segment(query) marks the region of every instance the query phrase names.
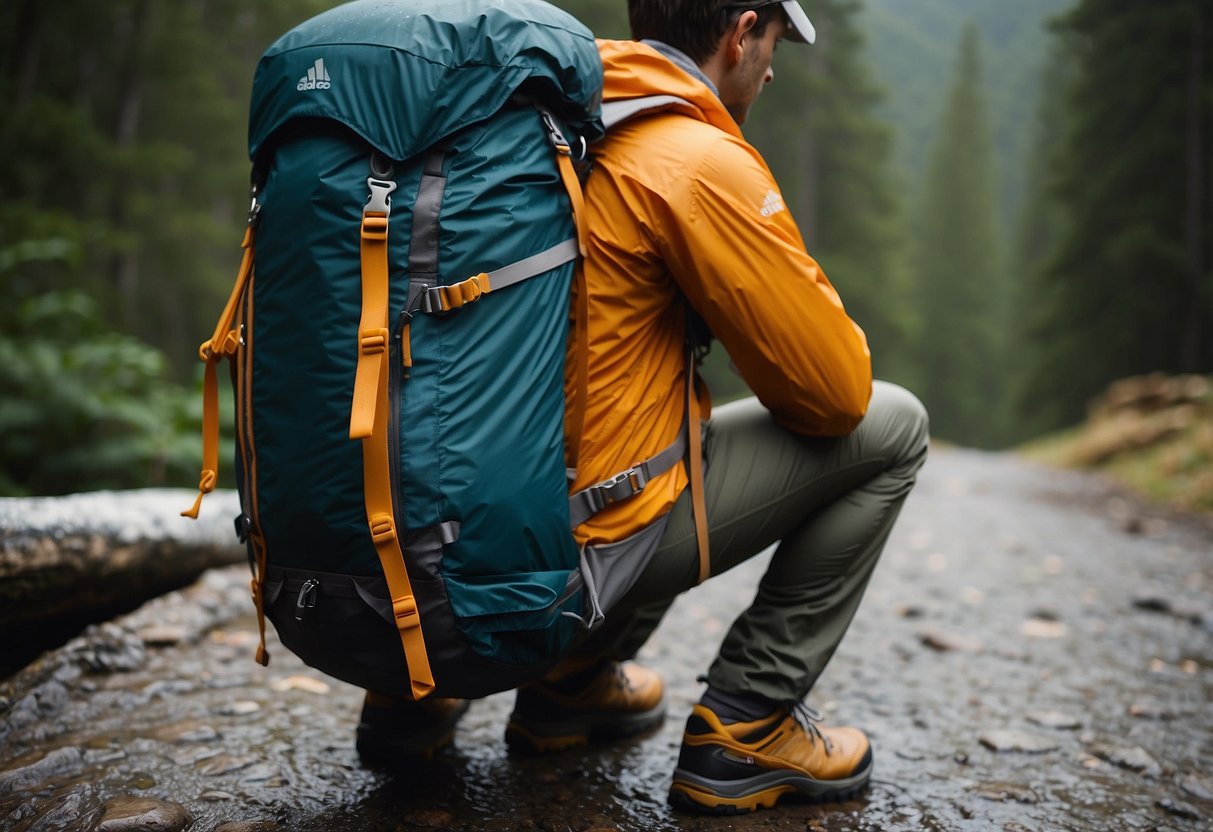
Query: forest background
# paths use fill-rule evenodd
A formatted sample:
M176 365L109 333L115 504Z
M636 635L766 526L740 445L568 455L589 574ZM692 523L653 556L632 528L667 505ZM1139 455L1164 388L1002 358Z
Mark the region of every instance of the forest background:
M768 160L809 245L872 343L876 373L917 391L931 411L935 437L977 447L1003 448L1080 421L1088 401L1116 378L1150 372L1213 373L1213 8L1198 0L801 0L820 33L817 46L778 50L775 81L760 97L745 132ZM196 344L208 336L234 276L247 203L246 123L251 77L261 51L293 25L334 4L317 0L60 1L15 0L0 6L0 488L0 494L54 493L149 485L193 486L199 461L200 381ZM604 37L627 37L625 0L555 0ZM718 347L707 370L718 399L745 393Z

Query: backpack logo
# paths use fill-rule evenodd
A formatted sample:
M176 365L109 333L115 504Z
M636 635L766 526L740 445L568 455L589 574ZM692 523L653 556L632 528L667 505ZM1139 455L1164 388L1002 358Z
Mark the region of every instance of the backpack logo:
M328 90L331 86L331 80L322 57L315 61L313 66L308 69L306 75L299 80L297 87L298 91L319 90Z
M775 190L769 190L765 197L763 205L760 211L761 215L765 217L771 216L781 211L785 210L785 204L780 195Z

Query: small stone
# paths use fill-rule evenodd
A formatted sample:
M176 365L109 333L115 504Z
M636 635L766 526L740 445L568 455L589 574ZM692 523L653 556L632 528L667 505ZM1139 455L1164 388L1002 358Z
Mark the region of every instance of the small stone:
M221 790L210 790L199 795L199 799L204 801L213 802L227 801L235 799L235 795Z
M271 820L260 820L256 821L245 821L224 823L219 826L215 827L214 832L277 832L281 828L278 822Z
M1162 775L1162 767L1148 752L1138 746L1128 747L1120 747L1101 743L1091 747L1091 753L1103 760L1124 769L1136 772L1148 777L1156 778Z
M1034 806L1039 800L1039 795L1029 787L1019 784L999 782L979 784L974 790L977 795L984 799L999 802L1007 802L1011 801Z
M1132 601L1132 606L1137 609L1153 612L1166 613L1170 613L1172 609L1172 603L1170 599L1163 596L1151 594L1139 594L1134 597Z
M293 690L298 690L319 695L330 694L331 688L327 683L306 675L298 674L274 681L271 685L272 690L281 692Z
M1002 828L1003 832L1034 832L1030 828L1015 822L1006 822Z
M452 814L443 810L418 810L407 814L404 818L404 824L401 828L417 827L439 829L444 829L448 827L455 821Z
M1156 801L1155 805L1169 814L1182 818L1190 820L1198 820L1202 817L1200 813L1196 808L1185 802L1169 798L1163 798Z
M900 617L908 619L915 619L924 617L926 612L923 607L915 605L903 605L896 608L896 614Z
M96 832L179 832L194 822L187 810L177 803L129 796L122 796L113 799L105 804L104 814L96 828Z
M162 625L160 626L151 626L138 630L137 635L146 647L162 648L176 646L186 639L186 633L183 628L174 626Z
M217 714L225 716L243 716L258 712L262 708L258 702L250 700L239 700L227 704L218 709Z
M156 780L150 773L142 771L132 772L127 782L129 788L140 790L145 790L156 786Z
M188 720L183 722L173 724L155 729L149 735L154 739L171 744L209 742L218 739L219 735L211 726L196 720Z
M1151 700L1142 700L1131 704L1128 710L1129 714L1137 718L1154 720L1167 721L1174 718L1175 714L1162 703Z
M1194 773L1186 776L1180 783L1180 787L1186 792L1198 798L1208 801L1213 801L1213 778L1199 774Z
M1055 751L1060 747L1058 743L1050 738L1015 729L998 729L984 732L979 739L980 743L991 750L1001 753L1012 752L1030 753L1034 754Z
M241 776L241 783L256 783L268 781L280 775L280 771L278 767L270 763L262 762L253 765L243 772Z
M934 650L942 652L958 651L963 652L978 652L983 648L980 640L965 635L932 629L922 632L919 637L922 644Z
M1028 721L1042 727L1065 730L1074 730L1080 728L1082 723L1077 717L1058 711L1042 711L1030 713L1027 717Z
M215 776L229 773L247 768L256 761L250 757L237 757L225 754L221 754L202 761L195 766L200 775Z
M1056 639L1065 637L1067 633L1067 626L1064 622L1033 617L1023 621L1021 625L1021 633L1027 637L1034 638Z

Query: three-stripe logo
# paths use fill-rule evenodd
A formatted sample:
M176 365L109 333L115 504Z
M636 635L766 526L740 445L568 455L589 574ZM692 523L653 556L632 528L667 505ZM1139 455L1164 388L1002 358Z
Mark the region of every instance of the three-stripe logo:
M297 87L298 91L319 90L328 90L331 86L331 80L322 57L315 61L313 66L308 69L306 75L299 80Z

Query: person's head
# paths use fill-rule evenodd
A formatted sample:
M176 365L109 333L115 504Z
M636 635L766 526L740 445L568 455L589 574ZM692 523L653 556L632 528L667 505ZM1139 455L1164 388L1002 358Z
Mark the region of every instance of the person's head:
M751 106L765 84L774 79L770 64L777 43L781 38L808 43L816 39L813 27L796 0L629 0L629 17L633 38L659 40L687 54L716 85L722 102L738 123L743 123Z

